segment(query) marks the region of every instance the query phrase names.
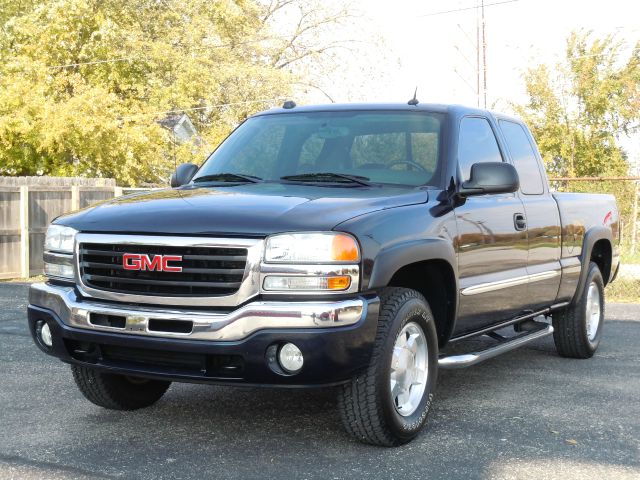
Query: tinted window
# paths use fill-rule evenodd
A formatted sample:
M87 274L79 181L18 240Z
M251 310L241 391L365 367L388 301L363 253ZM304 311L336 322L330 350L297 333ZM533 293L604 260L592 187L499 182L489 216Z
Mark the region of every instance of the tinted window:
M458 159L463 181L469 180L471 167L474 163L491 162L499 162L503 161L495 136L488 121L484 118L470 117L466 117L461 121L459 138L458 153Z
M543 184L543 180L534 150L525 131L521 125L510 121L500 121L500 125L505 137L507 145L520 179L520 188L523 194L542 194L544 191Z
M281 177L305 173L329 172L363 176L375 182L405 185L439 185L440 140L443 115L429 112L338 111L332 112L305 112L258 116L248 119L213 153L199 171L195 178L222 172L255 175L267 181L279 181Z
M246 172L250 172L250 174L262 177L274 169L277 163L281 145L284 137L285 129L283 126L277 126L271 129L257 132L252 142L246 144L235 152L234 163L236 167L235 171L239 173Z
M438 132L398 132L394 133L380 133L355 136L350 153L354 166L361 168L391 168L399 170L409 170L434 172L437 164L438 154Z

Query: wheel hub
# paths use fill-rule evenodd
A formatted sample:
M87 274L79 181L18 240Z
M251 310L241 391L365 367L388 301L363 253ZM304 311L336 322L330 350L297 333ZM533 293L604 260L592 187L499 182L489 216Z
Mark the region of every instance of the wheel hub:
M594 281L589 286L586 305L586 327L588 339L593 342L597 334L601 318L601 312L600 293L598 287Z
M408 416L415 412L421 402L426 386L428 374L428 348L425 334L421 327L415 322L409 322L403 328L395 341L391 363L390 385L391 395L396 411L403 416Z

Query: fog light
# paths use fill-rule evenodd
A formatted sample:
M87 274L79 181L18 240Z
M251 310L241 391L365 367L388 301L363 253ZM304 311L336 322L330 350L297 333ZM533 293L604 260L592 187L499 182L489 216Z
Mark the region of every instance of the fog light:
M302 353L298 347L291 343L285 343L280 349L278 356L278 360L281 367L288 373L296 373L302 368L304 361Z
M49 326L46 322L41 320L37 325L36 332L42 344L48 347L52 347L52 336L51 331Z

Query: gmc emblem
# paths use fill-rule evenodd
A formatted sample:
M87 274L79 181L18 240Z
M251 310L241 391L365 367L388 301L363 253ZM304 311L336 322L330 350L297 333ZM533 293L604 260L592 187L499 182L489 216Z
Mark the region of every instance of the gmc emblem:
M123 266L125 270L147 270L154 271L177 272L182 272L182 266L171 266L168 262L178 262L182 261L182 256L176 255L156 255L151 258L149 255L143 254L137 254L125 253L123 256Z

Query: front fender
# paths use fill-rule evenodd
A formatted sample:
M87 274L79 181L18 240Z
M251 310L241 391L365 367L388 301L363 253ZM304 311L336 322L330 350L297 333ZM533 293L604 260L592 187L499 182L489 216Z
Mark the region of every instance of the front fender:
M456 255L453 246L449 240L438 238L424 239L395 244L387 248L380 250L373 263L368 285L369 289L374 289L386 286L390 281L395 273L402 268L410 264L420 262L432 260L439 260L447 262L453 270L456 283L456 293L458 290L458 280Z

